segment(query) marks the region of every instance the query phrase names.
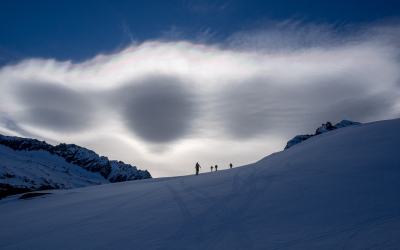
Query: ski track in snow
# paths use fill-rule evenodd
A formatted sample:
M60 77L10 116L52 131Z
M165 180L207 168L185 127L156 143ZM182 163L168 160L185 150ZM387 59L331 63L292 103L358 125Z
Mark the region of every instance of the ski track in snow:
M168 242L173 242L182 237L186 240L191 240L192 228L196 228L197 231L195 235L197 237L196 242L200 241L201 249L206 249L212 246L217 246L224 236L227 231L232 230L236 233L236 245L238 250L243 248L252 249L252 243L251 238L246 229L241 223L240 218L245 210L251 205L253 200L266 190L271 183L272 179L267 179L262 176L255 178L254 168L246 178L240 177L241 172L249 172L248 168L238 171L234 176L231 193L219 200L206 192L195 188L185 183L184 179L180 180L181 187L188 193L200 202L206 209L197 216L192 216L177 192L171 187L166 185L173 195L179 206L185 218L183 226L174 235ZM236 211L227 207L226 203L231 202L242 192L246 192L247 188L247 198L243 203ZM205 223L211 215L215 215L219 220L218 227L209 232L205 232ZM256 184L260 180L265 183L257 189Z
M390 220L400 216L400 209L396 209L396 210L386 213L382 215L377 215L370 219L361 223L345 228L344 228L314 237L290 241L286 243L281 245L281 246L269 248L270 249L282 249L295 246L304 243L311 241L314 241L337 234L344 233L350 231L356 231L343 243L345 243L342 249L344 249L346 245L351 239L352 238L358 233L365 229L365 227L369 226L370 227L383 223L388 220ZM339 249L337 248L332 248L335 249Z
M283 151L265 158L254 164L216 172L187 176L105 185L68 191L51 191L51 196L20 201L18 195L6 198L0 202L0 229L0 249L161 249L400 249L400 174L398 154L400 137L400 120L344 128L319 135Z
M158 188L153 190L134 198L126 200L113 206L113 207L107 209L102 212L92 216L88 217L85 219L78 222L70 223L60 227L56 229L52 229L47 231L41 232L31 236L17 243L21 243L37 237L46 235L50 233L55 233L58 231L62 231L63 229L76 227L80 225L82 225L97 218L103 217L109 214L114 213L121 207L136 200L140 200L140 198L147 196L161 189L162 188ZM4 247L9 247L13 245L0 245L0 249ZM79 193L77 192L72 192L70 193L65 194L68 195Z

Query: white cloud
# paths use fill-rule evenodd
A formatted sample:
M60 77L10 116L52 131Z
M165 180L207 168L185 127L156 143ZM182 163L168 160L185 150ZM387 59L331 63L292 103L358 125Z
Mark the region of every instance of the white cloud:
M365 122L383 119L398 118L400 109L398 44L393 33L399 34L397 25L386 26L381 24L357 29L347 29L344 35L330 25L305 25L301 23L286 22L273 28L269 26L263 30L239 33L229 38L223 51L213 46L195 45L185 42L169 43L149 42L136 47L130 47L114 55L100 56L79 64L34 59L25 61L15 66L4 67L0 72L0 112L3 131L12 131L23 136L34 136L60 142L74 143L94 150L113 159L118 159L148 170L155 176L183 175L193 173L194 165L198 160L207 169L212 165L227 166L231 162L236 166L253 162L275 151L283 150L286 142L297 134L313 133L317 126L329 120L334 123L344 119Z

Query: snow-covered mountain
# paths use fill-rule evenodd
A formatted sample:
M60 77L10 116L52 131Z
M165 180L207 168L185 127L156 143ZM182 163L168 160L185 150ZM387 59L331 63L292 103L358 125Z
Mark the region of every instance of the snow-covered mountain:
M284 149L287 149L293 146L310 138L317 135L341 128L356 125L360 125L361 123L346 120L342 120L339 124L338 122L334 127L329 121L325 124L324 124L316 130L315 134L299 135L296 136L292 139L287 142L287 144Z
M73 144L61 144L53 146L45 142L32 139L6 136L0 135L0 198L10 194L14 194L36 190L57 189L68 189L108 183L120 182L132 180L151 178L150 172L139 170L131 165L116 161L110 161L107 157L101 156L90 150Z
M4 198L0 202L0 250L21 249L244 249L400 249L400 119L353 126L335 130L315 136L293 147L271 155L253 164L226 170L196 175L109 184L69 190L53 190L36 192L46 195L33 197L17 195Z

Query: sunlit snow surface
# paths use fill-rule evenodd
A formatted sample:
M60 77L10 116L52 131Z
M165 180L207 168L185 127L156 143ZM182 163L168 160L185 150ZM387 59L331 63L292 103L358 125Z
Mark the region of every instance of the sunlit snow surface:
M400 249L400 129L400 119L348 127L328 132L311 138L286 150L269 156L254 164L211 173L204 173L207 167L203 166L203 175L156 179L102 185L70 190L43 191L51 194L24 200L17 199L22 195L10 196L0 201L0 249L7 249Z
M51 155L49 152L41 150L25 151L15 151L12 149L2 145L0 145L0 176L5 173L15 175L13 178L0 178L0 184L8 184L19 187L27 187L33 189L35 189L43 185L48 185L54 188L65 189L69 189L108 183L110 182L99 174L90 172L76 165L66 162L65 159L55 155Z

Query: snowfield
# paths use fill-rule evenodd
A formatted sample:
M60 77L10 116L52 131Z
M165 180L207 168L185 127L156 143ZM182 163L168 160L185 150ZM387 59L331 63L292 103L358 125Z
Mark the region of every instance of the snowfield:
M101 185L69 190L39 191L49 194L28 199L18 199L21 195L8 196L0 201L0 249L7 249L400 249L400 119L341 128L314 136L288 149L271 155L253 164L221 171L181 177L152 179ZM193 159L193 173L196 160L201 164L201 159Z

